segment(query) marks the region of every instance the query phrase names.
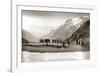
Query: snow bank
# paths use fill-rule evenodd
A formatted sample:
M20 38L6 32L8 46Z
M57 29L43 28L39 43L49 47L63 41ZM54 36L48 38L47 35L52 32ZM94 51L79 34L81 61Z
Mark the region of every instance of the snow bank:
M22 56L23 60L22 58L23 62L33 62L46 61L57 61L70 60L80 60L89 59L89 52L64 52L60 53L62 52L54 53L45 53L33 52L29 52L23 51L22 55L23 57Z

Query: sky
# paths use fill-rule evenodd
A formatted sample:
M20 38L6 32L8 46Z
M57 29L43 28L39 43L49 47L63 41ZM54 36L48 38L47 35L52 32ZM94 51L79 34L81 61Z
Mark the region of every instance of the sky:
M31 34L37 37L41 37L47 34L52 30L57 29L59 26L64 24L65 22L66 21L71 18L74 18L82 16L87 16L90 14L86 13L73 13L69 12L71 13L65 12L66 13L58 12L52 12L48 11L50 12L44 11L39 11L27 10L23 10L22 13L22 29L31 33L33 33Z

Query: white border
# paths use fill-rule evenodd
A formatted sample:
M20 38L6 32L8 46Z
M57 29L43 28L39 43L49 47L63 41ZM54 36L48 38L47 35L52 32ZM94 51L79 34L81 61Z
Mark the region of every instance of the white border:
M86 6L84 7L85 6L71 5L73 6L69 5L70 6L65 5L61 6L63 5L56 5L56 6L52 4L46 5L37 4L36 6L36 4L28 5L20 5L16 4L16 2L12 4L12 10L13 8L12 13L12 72L15 73L15 72L17 73L23 71L21 72L26 71L40 71L51 70L62 69L77 68L81 68L92 67L96 65L96 59L97 57L96 52L97 54L96 49L97 48L95 44L96 43L95 39L96 35L96 31L95 31L96 29L95 27L96 23L95 25L96 16L95 18L96 14L96 11L94 7L87 6L86 8ZM20 42L21 38L21 33L20 35L21 31L21 10L30 10L45 11L50 11L65 12L75 12L86 13L90 13L90 25L91 23L90 30L91 28L90 33L91 38L90 36L91 43L89 44L91 45L90 48L91 49L90 52L91 53L90 58L91 56L90 60L76 61L67 61L51 62L39 62L35 63L37 62L33 63L21 63L21 40Z

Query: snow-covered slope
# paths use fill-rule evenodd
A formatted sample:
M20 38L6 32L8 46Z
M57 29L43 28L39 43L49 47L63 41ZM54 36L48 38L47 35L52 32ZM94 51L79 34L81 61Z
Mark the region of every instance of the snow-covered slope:
M81 25L87 21L88 19L89 21L89 17L83 16L79 16L81 17L77 17L70 19L69 19L65 22L66 23L60 26L56 29L51 31L51 32L44 36L45 37L52 38L56 38L65 39L71 36L80 26Z

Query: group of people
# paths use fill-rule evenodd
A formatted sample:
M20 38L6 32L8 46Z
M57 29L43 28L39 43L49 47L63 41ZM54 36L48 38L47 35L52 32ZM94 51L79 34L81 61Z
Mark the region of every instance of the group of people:
M51 39L53 40L47 39L40 39L40 43L47 43L48 46L48 43L61 43L64 48L67 43L68 46L67 47L71 46L70 45L70 41L68 40L64 41L66 40L58 39Z
M84 43L83 39L78 39L80 40L76 40L76 44L78 45L82 45L83 47Z
M63 47L69 47L70 47L71 41L69 39L65 40L59 39L51 39L53 40L49 39L40 39L40 43L46 43L47 46L49 42L50 43L61 43ZM82 39L78 39L77 41L76 39L76 45L82 45L83 46L84 45L84 41ZM67 46L66 45L67 43Z

